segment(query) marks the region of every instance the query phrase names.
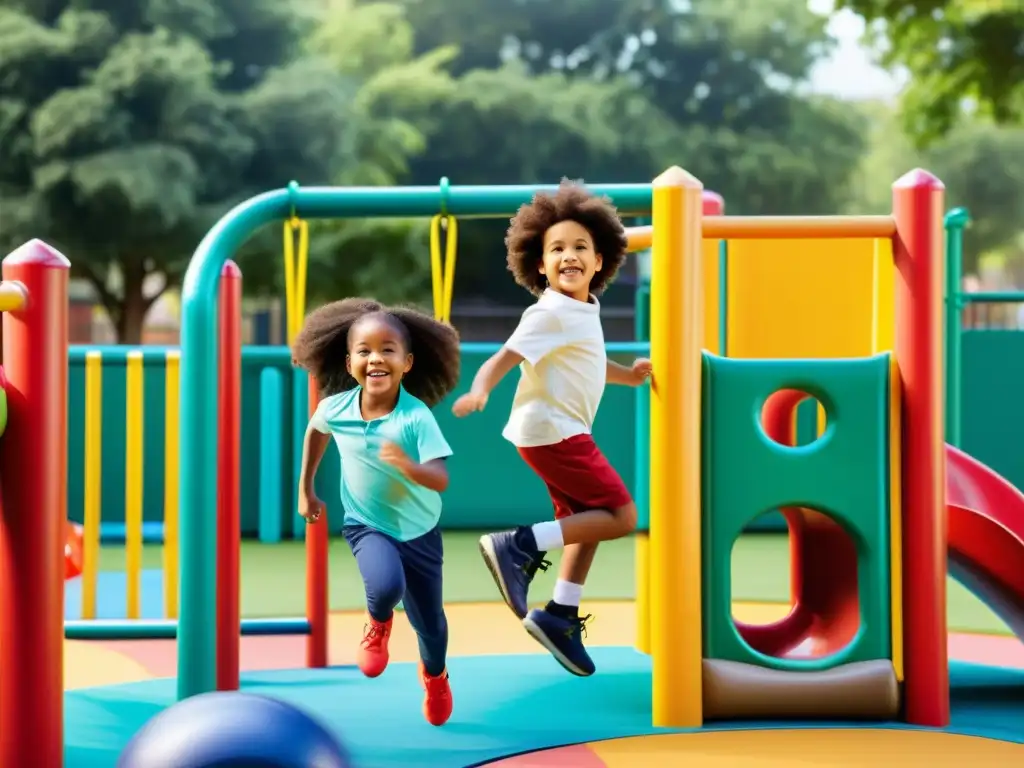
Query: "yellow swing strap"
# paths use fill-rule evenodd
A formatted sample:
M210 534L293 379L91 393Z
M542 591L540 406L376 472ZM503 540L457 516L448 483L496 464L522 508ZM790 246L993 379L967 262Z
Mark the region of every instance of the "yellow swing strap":
M309 231L308 222L293 216L285 221L283 229L284 247L284 265L287 343L290 346L301 329L305 313L309 244Z
M455 216L438 214L431 220L430 241L433 300L435 319L450 324L457 248L457 222ZM441 253L441 235L442 229L446 231L445 244L445 255L443 263Z

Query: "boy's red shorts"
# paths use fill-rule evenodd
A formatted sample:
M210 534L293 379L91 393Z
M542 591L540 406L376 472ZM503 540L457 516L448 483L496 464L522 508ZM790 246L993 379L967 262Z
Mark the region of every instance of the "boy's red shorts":
M597 509L612 510L632 503L631 496L621 478L598 448L590 434L580 434L555 444L529 447L519 447L518 451L524 460L546 484L553 503L556 520L576 513Z

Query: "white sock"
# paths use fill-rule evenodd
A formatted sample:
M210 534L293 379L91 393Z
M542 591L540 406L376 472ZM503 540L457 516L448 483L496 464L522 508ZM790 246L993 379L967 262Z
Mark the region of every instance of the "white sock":
M579 607L581 600L583 589L583 585L574 583L561 579L557 579L554 589L553 596L553 601L559 605L575 607Z
M535 538L538 550L543 552L549 550L563 547L563 540L561 527L559 521L555 520L535 524L530 528Z

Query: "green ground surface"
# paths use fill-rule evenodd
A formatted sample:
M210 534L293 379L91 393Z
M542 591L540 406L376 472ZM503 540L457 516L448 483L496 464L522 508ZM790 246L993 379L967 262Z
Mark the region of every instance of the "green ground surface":
M305 603L304 580L305 554L304 543L290 541L272 546L246 541L242 548L242 610L245 617L302 615ZM743 536L735 547L732 571L735 601L786 602L789 598L789 563L788 540L785 535L765 534ZM495 588L476 547L479 533L458 531L445 533L445 589L447 602L484 602L498 600ZM634 546L631 538L603 544L587 585L586 596L591 599L630 599L634 597ZM342 539L332 539L330 550L330 599L332 611L362 608L362 586L351 553ZM959 584L950 579L948 598L950 628L954 630L1009 634L1008 628L983 604ZM100 570L123 570L124 548L119 546L103 546L101 553ZM550 594L557 570L554 566L545 573L539 573L531 592L535 595ZM143 568L162 568L162 547L148 544L143 552Z

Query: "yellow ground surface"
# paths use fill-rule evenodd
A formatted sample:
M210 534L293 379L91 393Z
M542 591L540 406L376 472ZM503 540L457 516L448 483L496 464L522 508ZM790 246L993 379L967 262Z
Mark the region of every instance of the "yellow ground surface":
M662 768L809 768L854 768L892 766L903 768L955 768L987 766L1010 766L1024 764L1024 746L984 738L925 731L871 729L849 729L794 730L778 729L685 734L619 739L591 744L589 748L609 768L636 768L641 765Z

